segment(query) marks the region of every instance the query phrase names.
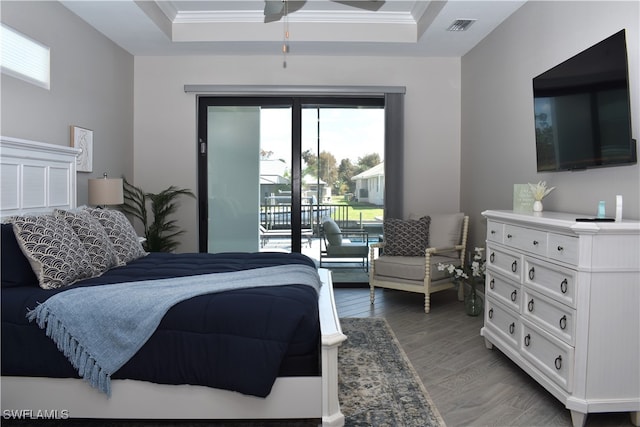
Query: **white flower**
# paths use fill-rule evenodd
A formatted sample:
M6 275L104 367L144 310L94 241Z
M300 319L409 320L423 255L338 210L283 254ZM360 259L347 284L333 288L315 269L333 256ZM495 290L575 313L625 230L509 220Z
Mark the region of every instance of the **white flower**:
M535 201L540 201L552 191L556 188L555 187L547 188L545 181L540 181L536 184L528 183L531 192L533 196Z

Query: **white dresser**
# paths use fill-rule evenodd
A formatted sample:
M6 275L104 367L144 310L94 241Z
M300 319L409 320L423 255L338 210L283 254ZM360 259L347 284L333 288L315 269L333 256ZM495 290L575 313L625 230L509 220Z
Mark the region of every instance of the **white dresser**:
M481 333L489 349L494 345L571 410L573 426L583 426L589 412L630 412L632 423L640 425L640 221L606 222L575 222L582 215L552 212L528 213L488 210L482 213L487 219L487 261L485 319Z

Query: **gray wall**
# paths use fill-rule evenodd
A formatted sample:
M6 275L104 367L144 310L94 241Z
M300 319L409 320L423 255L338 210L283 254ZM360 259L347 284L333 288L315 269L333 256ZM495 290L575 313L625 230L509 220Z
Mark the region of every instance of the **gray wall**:
M314 56L289 55L286 70L282 66L282 57L278 52L271 55L240 56L135 57L135 174L136 184L148 191L157 192L171 185L196 190L196 94L184 92L184 84L255 85L304 85L351 86L355 85L406 86L405 106L404 195L404 213L413 215L459 211L460 189L460 58L437 58ZM179 250L187 252L197 250L197 219L196 202L184 198L178 216L179 226L185 229Z
M78 173L78 204L87 204L87 178L100 176L107 171L111 177L118 177L124 174L130 178L133 173L133 57L57 2L2 1L1 18L3 23L50 47L51 61L51 90L46 90L18 79L1 74L1 102L0 131L2 135L62 145L70 145L70 126L74 125L94 130L93 173Z
M512 209L513 184L523 184L542 180L558 188L543 200L545 210L573 212L592 216L596 214L598 201L605 200L609 216L615 213L615 196L620 193L624 199L623 218L640 219L640 169L638 165L605 168L574 172L537 173L536 168L532 78L623 28L627 30L633 137L640 140L640 93L639 43L640 3L633 1L620 2L606 1L529 1L471 51L462 58L461 207L473 217L470 229L472 245L483 245L486 224L480 213L487 209Z

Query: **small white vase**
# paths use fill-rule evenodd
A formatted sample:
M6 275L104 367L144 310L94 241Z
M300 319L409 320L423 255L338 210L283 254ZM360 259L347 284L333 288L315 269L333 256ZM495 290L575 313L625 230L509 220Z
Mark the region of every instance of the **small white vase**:
M543 205L541 201L539 200L535 200L533 206L533 211L536 212L542 212L543 210Z

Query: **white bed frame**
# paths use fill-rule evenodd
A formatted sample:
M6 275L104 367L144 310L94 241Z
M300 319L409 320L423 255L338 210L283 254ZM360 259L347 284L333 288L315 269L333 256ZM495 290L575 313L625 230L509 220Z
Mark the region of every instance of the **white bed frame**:
M319 272L323 283L318 300L320 314L322 375L315 377L290 377L278 378L269 396L261 398L209 387L185 385L165 385L133 380L112 380L112 397L108 398L82 380L28 377L0 377L2 413L41 414L74 418L150 419L321 419L324 426L343 426L345 421L338 401L338 348L346 338L342 332L335 305L330 271L321 268ZM0 136L0 213L2 217L21 214L46 212L54 208L76 208L76 157L79 151L74 148Z

